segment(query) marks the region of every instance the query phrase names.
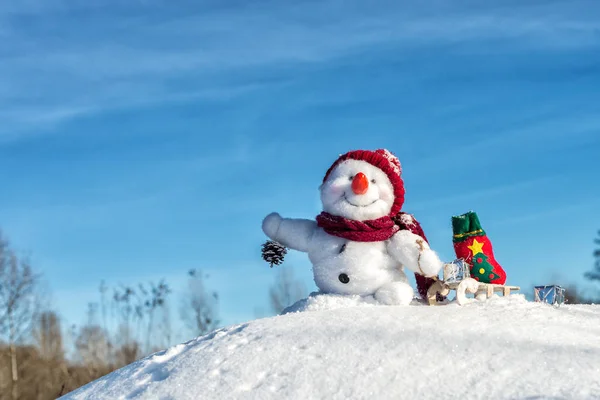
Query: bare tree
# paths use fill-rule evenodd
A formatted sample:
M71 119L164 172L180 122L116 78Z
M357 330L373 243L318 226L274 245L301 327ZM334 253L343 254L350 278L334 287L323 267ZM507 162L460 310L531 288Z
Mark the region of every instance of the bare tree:
M107 309L107 303L106 294L108 290L108 286L106 284L104 280L102 280L99 287L100 299L100 303L102 318L102 327L106 333L107 331L108 333L107 314L108 310Z
M566 304L589 304L593 303L593 299L590 298L584 294L578 285L572 283L565 286L565 296L564 300Z
M37 279L27 261L19 259L4 238L0 235L0 337L4 337L9 346L11 373L11 398L15 400L19 397L19 382L17 348L18 342L29 332L35 305L34 291Z
M115 289L113 295L113 308L115 312L117 329L114 342L116 363L120 365L126 365L138 359L141 355L141 347L138 338L142 327L144 315L144 305L142 296L135 290L131 287L124 286L119 289Z
M271 308L275 314L279 314L287 307L304 297L306 290L302 282L294 278L293 270L288 267L279 267L276 275L275 282L271 287L269 291L269 295Z
M141 283L139 286L140 291L145 298L144 303L145 310L148 317L146 337L146 348L145 350L148 354L152 349L152 344L151 342L155 331L156 319L155 321L157 311L162 311L163 317L159 324L160 328L165 321L165 315L168 315L167 304L167 297L172 291L163 279L157 284L150 283L150 287L148 291Z
M180 310L180 316L190 330L195 335L202 335L216 328L220 322L218 319L218 296L217 292L210 292L205 288L203 276L199 271L193 269L188 272L188 290L182 300L182 304Z
M594 250L594 256L596 260L594 267L591 271L585 273L585 277L588 281L593 282L600 284L600 247L599 247ZM590 299L587 300L590 302L600 302L600 287L597 287L596 293L592 295ZM600 231L598 231L599 237L594 240L595 244L598 246L600 246Z
M62 360L64 356L63 340L60 321L56 313L52 311L44 311L37 316L33 330L33 336L37 345L40 356L45 359L54 360Z
M85 325L80 328L75 341L75 346L79 360L83 364L92 369L95 370L109 364L108 356L110 351L110 341L103 329L98 325Z
M160 332L161 332L160 336L162 340L159 344L159 348L165 348L172 344L173 337L172 335L171 314L171 310L167 302L162 308L162 317L160 323Z
M594 256L596 260L594 268L590 271L585 274L585 276L588 280L592 281L596 281L600 282L600 247L594 250ZM598 233L599 237L594 240L595 243L600 246L600 230Z

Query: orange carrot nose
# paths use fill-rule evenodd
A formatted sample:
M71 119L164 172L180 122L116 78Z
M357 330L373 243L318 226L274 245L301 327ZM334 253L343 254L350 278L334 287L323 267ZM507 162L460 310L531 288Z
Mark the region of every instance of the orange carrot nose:
M369 182L365 174L363 173L359 173L355 175L355 176L352 183L352 189L355 194L360 195L365 194L368 190L369 186Z

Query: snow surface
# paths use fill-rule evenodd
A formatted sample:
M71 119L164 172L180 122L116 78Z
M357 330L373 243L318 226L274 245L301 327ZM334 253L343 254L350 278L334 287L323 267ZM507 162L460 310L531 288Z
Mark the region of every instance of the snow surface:
M228 327L160 352L125 367L65 396L64 400L103 399L345 399L439 399L443 398L486 399L600 399L600 306L571 305L557 308L544 304L528 302L520 294L461 306L454 304L443 306L383 306L356 296L314 295L290 308L287 314Z

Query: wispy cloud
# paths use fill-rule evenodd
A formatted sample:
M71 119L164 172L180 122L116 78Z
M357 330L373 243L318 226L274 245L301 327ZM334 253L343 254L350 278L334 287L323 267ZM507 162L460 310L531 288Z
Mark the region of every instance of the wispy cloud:
M491 123L487 122L467 133L462 133L463 139L458 142L454 141L454 132L448 132L446 138L440 141L443 145L438 146L438 151L430 151L427 156L416 160L410 167L422 171L440 171L441 166L453 163L457 154L467 155L486 154L488 156L478 158L478 164L482 166L500 162L505 163L515 159L526 159L532 154L541 154L557 151L561 151L600 141L600 121L595 110L596 104L591 104L574 107L577 111L569 112L565 115L565 103L548 100L547 104L539 104L539 109L523 110L521 115L511 115L511 119ZM463 118L470 122L477 121L478 116L473 114L473 110L467 110ZM483 113L483 118L491 119L489 113ZM455 125L449 124L449 129L455 129Z
M251 4L147 1L125 2L116 0L85 2L49 0L45 1L23 1L11 0L0 5L0 22L3 45L0 55L0 105L3 122L0 133L39 131L76 117L127 107L139 107L171 101L212 101L234 97L269 84L255 81L274 68L297 70L303 66L340 60L352 54L392 46L403 52L419 46L459 43L480 44L507 41L522 48L562 49L598 45L600 22L583 12L574 14L560 3L515 3L513 7L487 5L475 7L435 2L409 6L388 2L376 5L359 2L300 2L290 3L258 2ZM580 1L582 9L598 7L592 2Z
M528 189L532 189L550 183L556 184L565 178L559 174L534 179L521 181L504 185L494 186L476 190L468 190L472 187L469 185L465 187L461 194L457 195L442 196L434 200L416 203L410 207L411 211L416 211L434 208L438 206L463 202L467 201L472 202L479 199L483 199L491 197L498 197L509 193L522 192Z
M596 208L599 203L600 205L600 199L591 199L593 200L579 201L560 207L551 208L540 212L530 213L514 214L510 216L510 219L498 220L493 223L493 225L513 225L528 222L537 221L551 217L556 217L559 221L561 217L565 218L569 218L565 216L571 215L574 212L581 212L590 208Z
M120 84L116 82L105 87L97 86L90 88L88 83L81 81L81 87L72 86L65 87L65 91L54 95L49 87L38 99L28 99L23 102L16 102L10 97L0 101L4 106L0 111L0 119L4 122L0 128L0 140L12 139L21 134L31 132L49 131L64 122L79 117L118 110L182 103L195 102L206 103L225 102L275 83L255 83L197 87L186 89L171 89L165 86L153 82L143 83L124 83ZM83 93L86 87L91 91Z

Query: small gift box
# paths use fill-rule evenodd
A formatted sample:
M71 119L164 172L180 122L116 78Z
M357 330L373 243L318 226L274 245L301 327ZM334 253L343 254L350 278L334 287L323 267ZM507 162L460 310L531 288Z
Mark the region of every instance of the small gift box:
M564 303L565 297L565 289L560 286L556 285L548 285L544 286L534 286L534 298L536 302L543 302L554 305L559 305Z
M458 259L448 263L444 264L443 273L443 279L445 283L459 283L465 279L470 277L470 266L462 259Z

